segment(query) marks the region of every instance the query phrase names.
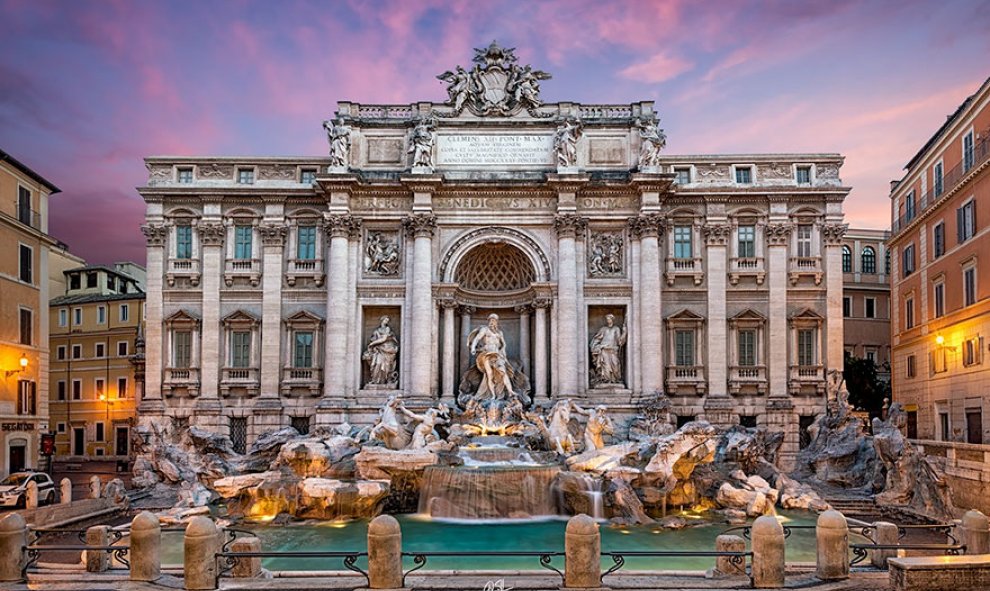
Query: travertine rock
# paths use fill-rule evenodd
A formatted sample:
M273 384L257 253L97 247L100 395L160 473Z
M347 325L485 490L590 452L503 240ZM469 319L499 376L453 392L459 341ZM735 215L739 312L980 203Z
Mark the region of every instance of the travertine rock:
M393 472L421 471L427 466L439 464L438 453L444 446L438 446L414 450L392 450L382 447L374 447L366 446L355 457L358 476L365 480L388 480Z

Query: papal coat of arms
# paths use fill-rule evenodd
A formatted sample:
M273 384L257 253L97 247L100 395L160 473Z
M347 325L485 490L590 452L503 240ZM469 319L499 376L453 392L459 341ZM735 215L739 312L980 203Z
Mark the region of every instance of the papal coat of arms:
M532 69L529 65L522 67L516 64L515 48L501 48L494 40L487 48L475 49L474 67L469 71L459 66L436 77L448 83L449 100L445 103L453 108L450 113L436 113L442 117L456 117L466 108L478 116L510 116L524 109L533 117L550 117L537 110L541 106L539 81L552 78L547 72Z

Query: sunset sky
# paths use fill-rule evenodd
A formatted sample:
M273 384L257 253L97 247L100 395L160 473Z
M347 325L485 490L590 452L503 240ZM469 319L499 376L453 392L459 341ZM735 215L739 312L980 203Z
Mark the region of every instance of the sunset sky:
M151 155L323 155L327 149L321 121L331 116L338 100L403 103L447 99L443 84L434 77L457 64L469 65L473 51L495 40L516 50L519 60L554 75L542 85L543 99L592 103L655 100L668 136L667 153L838 152L847 157L840 176L853 190L846 202L846 220L856 227L889 227L888 183L952 111L990 75L990 1L918 1L868 2L783 0L774 2L712 1L397 1L393 2L93 1L0 0L0 146L63 189L51 202L51 233L92 264L145 259L140 230L145 205L134 188L147 180L142 158Z

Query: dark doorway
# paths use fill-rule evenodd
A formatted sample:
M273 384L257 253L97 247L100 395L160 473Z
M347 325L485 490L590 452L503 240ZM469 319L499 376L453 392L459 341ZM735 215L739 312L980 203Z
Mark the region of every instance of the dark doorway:
M129 435L129 429L126 427L116 427L115 446L115 455L120 456L124 456L128 455Z
M799 417L799 449L803 449L807 447L812 443L809 429L814 424L815 418L813 415L803 415Z
M24 471L26 459L26 447L23 445L11 445L10 450L9 473Z
M678 429L690 422L695 420L695 417L688 415L682 416L678 415L677 418L677 427Z
M980 410L971 411L969 409L966 413L967 435L967 443L976 444L982 444L982 414Z
M757 428L757 417L753 415L740 415L739 419L740 421L740 426L748 428Z
M917 411L907 411L907 439L917 439Z
M81 456L85 454L85 429L81 427L73 427L73 446L72 455Z

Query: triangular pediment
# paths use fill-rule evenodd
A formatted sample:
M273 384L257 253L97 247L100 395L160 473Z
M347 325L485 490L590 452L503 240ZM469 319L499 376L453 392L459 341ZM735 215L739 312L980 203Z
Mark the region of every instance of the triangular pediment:
M306 310L302 310L284 319L287 325L318 325L323 323L324 319Z
M742 321L747 320L758 321L765 322L767 318L755 310L751 309L746 309L735 315L729 320Z
M824 317L819 314L811 308L805 308L800 312L790 317L793 320L814 320L819 321L824 320Z
M667 318L669 320L702 321L706 318L688 309L685 309L672 315Z
M200 318L187 310L181 309L165 318L165 323L188 322L199 322Z
M249 313L243 310L238 310L223 318L223 323L227 324L232 323L248 323L255 324L260 322L260 318Z

